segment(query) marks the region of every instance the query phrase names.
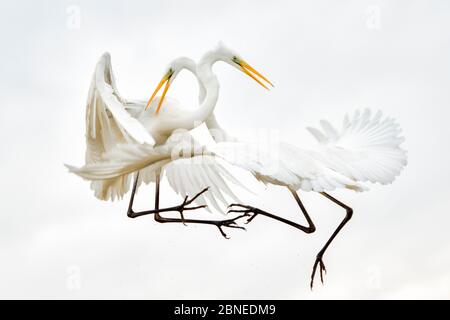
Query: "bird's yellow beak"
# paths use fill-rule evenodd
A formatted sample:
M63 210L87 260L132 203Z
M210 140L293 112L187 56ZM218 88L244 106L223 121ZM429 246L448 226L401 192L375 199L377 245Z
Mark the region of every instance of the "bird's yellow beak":
M156 110L155 113L158 113L161 107L166 94L170 86L170 79L174 72L171 68L164 76L159 83L157 87L150 98L145 108L146 111L147 109L158 92L164 84L166 84Z
M240 65L242 71L249 76L266 89L269 90L269 89L266 84L263 83L260 79L261 79L271 86L274 87L274 85L265 77L246 62L242 60L238 60L240 61L234 61L239 65Z

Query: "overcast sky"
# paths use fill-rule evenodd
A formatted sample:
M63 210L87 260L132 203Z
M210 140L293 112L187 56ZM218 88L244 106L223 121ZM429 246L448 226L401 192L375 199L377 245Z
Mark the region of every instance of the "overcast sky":
M184 298L203 299L226 298L308 299L325 298L450 298L450 203L448 139L450 135L450 2L446 1L177 1L109 1L1 1L0 6L0 35L2 42L0 65L0 133L2 140L0 163L0 298ZM391 186L372 186L371 191L361 194L345 191L336 192L335 196L354 208L354 217L323 257L328 270L325 286L318 285L312 293L309 289L309 277L315 256L344 216L343 210L315 193L299 193L317 226L317 232L309 235L261 217L256 218L246 231L232 230L230 240L223 239L216 229L203 226L161 225L147 217L131 220L126 217L128 198L120 202L102 202L94 198L88 183L67 172L62 163L81 165L84 159L85 101L95 63L103 52L110 51L120 93L127 98L148 98L169 62L179 56L197 58L221 40L271 79L277 86L268 93L228 65L219 64L214 68L222 85L216 115L228 131L238 133L250 130L275 130L283 140L302 146L310 146L314 141L303 127L316 124L322 117L338 124L346 112L365 107L379 109L398 120L403 130L410 163ZM296 204L285 189L276 187L266 188L248 180L256 195L241 194L244 201L286 217L303 221ZM197 86L191 75L182 73L169 93L189 105L196 106ZM136 207L149 209L153 204L153 187L145 187L139 193ZM181 201L164 181L162 189L162 204L173 205ZM246 181L243 172L235 172Z

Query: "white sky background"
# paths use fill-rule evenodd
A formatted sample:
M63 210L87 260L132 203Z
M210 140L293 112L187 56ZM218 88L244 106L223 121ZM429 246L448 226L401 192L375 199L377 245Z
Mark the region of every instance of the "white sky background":
M327 298L450 298L449 173L450 154L448 150L450 95L450 3L446 1L254 1L2 1L0 5L0 37L2 41L0 65L0 133L3 145L0 160L0 298L271 298L304 299ZM319 195L300 193L318 229L316 233L309 235L259 216L248 227L248 231L232 230L230 240L223 239L216 229L202 226L162 225L147 217L131 220L126 217L128 198L120 202L101 202L94 198L88 183L67 172L62 163L82 164L84 157L84 117L86 96L96 61L103 52L110 51L120 93L127 98L148 98L169 61L183 55L196 59L221 40L273 80L277 87L268 93L224 63L214 67L222 86L216 114L226 129L235 133L257 129L277 131L282 139L301 146L312 146L313 140L304 128L324 118L338 124L346 112L365 107L381 110L399 121L404 131L409 158L408 166L392 186L373 186L369 193L335 192L335 196L354 208L354 217L323 257L328 270L325 287L318 284L313 293L309 289L309 278L314 257L344 216L344 211ZM255 196L242 195L244 201L298 221L304 221L286 189L250 184L259 193ZM182 73L169 93L189 105L196 106L197 87L191 75ZM147 209L153 207L153 188L147 187L139 193L138 208ZM162 205L177 204L181 201L164 183L162 190ZM80 9L79 29L72 19Z

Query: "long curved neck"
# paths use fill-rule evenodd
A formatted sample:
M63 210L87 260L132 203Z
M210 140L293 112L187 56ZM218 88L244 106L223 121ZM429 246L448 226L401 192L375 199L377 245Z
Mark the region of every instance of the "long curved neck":
M212 70L212 65L218 60L213 52L210 52L205 54L199 62L197 66L197 79L198 77L200 91L199 92L199 103L203 103L206 98L209 90L208 86L205 89L206 83L211 75L214 77L216 82L218 81ZM219 124L213 111L205 121L205 123L211 135L215 142L220 143L218 142L236 141L236 139L228 134ZM216 96L216 104L219 94L219 85L217 85L215 94Z
M205 54L202 58L197 66L197 76L198 80L201 84L200 87L204 89L203 95L200 89L199 98L201 105L194 113L196 118L201 120L203 123L212 114L217 103L218 98L219 94L219 84L218 80L216 76L212 70L212 66L217 60L214 56L210 54Z
M199 105L201 106L205 99L206 95L206 89L203 83L197 74L197 64L192 60L190 59L185 62L185 68L189 71L196 77L199 89L198 96Z
M203 98L199 107L195 110L186 112L183 116L176 120L176 126L180 128L184 128L188 130L194 129L205 121L212 113L218 100L219 84L217 78L212 71L212 65L215 61L211 59L207 61L203 61L203 68L197 68L195 71L199 81L200 91L200 98Z

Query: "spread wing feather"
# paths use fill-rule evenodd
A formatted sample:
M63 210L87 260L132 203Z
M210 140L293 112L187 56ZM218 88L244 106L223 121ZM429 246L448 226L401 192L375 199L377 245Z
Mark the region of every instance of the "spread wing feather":
M130 142L145 143L152 145L154 144L154 140L139 121L128 112L130 105L138 107L142 110L142 105L139 106L135 103L131 103L122 98L118 92L111 64L111 58L109 53L105 53L99 60L96 66L89 91L86 109L86 153L85 158L86 164L102 161L106 152L112 150L116 145ZM91 188L97 198L104 200L120 198L129 190L131 177L127 174L120 177L91 182Z
M328 167L356 181L378 183L385 184L391 183L407 163L407 154L400 146L404 139L401 135L401 129L394 119L388 117L384 118L379 110L373 116L371 111L367 109L362 112L356 111L351 119L347 114L344 118L340 133L328 122L324 120L320 122L322 129L307 128L312 135L316 138L320 146L320 153L317 157Z
M318 192L329 191L339 188L346 188L358 191L362 191L367 189L364 185L360 184L345 176L325 166L322 162L317 160L313 152L301 149L297 147L284 143L273 145L269 150L257 144L242 142L223 142L215 145L212 150L216 154L230 163L249 171L260 181L266 184L270 183L276 185L287 186L295 190L300 189L307 191L314 191Z
M207 204L218 211L223 213L225 208L229 203L227 197L236 201L240 200L231 189L231 184L241 185L236 178L225 168L213 154L207 152L202 148L194 150L190 157L176 159L172 159L172 151L179 146L169 144L155 147L145 144L130 143L117 145L106 153L104 160L87 164L79 168L66 165L70 171L92 182L93 186L101 183L103 192L95 194L100 198L113 197L109 185L115 186L122 196L128 190L133 172L140 171L140 179L137 183L154 181L156 171L162 169L166 176L172 189L183 196L193 196L205 188L210 186L210 190L198 198L196 203L200 205Z
M195 202L199 205L207 204L220 212L224 213L224 209L230 202L227 197L236 201L240 201L229 185L236 184L236 180L231 173L220 164L220 160L214 155L198 155L190 158L184 158L173 161L164 166L164 171L172 189L183 197L187 195L193 196L205 188L209 187L208 191L197 198Z
M113 72L111 65L111 59L109 54L105 53L97 63L89 91L86 112L86 141L87 145L86 158L86 163L94 162L102 158L103 154L113 148L116 144L132 142L154 144L154 140L141 123L126 111L127 102L121 97L117 89Z

